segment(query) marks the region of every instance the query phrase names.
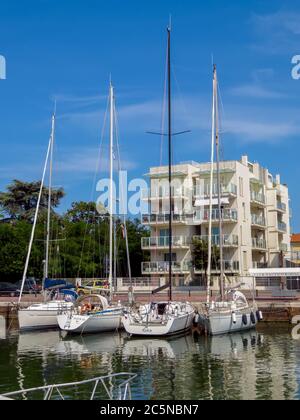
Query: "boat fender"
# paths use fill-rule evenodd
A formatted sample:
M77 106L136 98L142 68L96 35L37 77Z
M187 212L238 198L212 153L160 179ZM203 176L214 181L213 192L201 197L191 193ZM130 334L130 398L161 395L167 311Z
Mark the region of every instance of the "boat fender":
M242 321L245 326L249 325L248 324L248 319L246 314L244 314L242 318Z
M237 322L237 317L235 312L232 312L232 320L233 324L236 324Z
M252 311L251 313L250 318L253 325L257 324L256 323L256 318L254 313Z
M260 323L263 319L263 315L261 311L257 311L256 315L257 317L257 319Z

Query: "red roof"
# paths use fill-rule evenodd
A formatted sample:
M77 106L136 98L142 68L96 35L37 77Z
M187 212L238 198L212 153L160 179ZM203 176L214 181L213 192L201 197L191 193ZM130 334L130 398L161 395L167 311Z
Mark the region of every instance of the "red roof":
M300 233L298 234L293 234L291 237L291 242L294 243L300 243Z

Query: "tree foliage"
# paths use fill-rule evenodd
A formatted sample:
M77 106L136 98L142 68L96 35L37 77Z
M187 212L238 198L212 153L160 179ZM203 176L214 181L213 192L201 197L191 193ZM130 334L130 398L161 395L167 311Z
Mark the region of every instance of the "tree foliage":
M52 211L49 268L49 276L56 278L74 278L78 277L89 278L103 278L107 277L109 250L109 216L98 214L95 203L75 202L64 215L59 215ZM32 225L32 219L35 211L40 183L26 183L14 180L5 193L0 193L0 204L5 216L0 222L0 281L17 281L22 278ZM37 226L30 260L28 276L42 278L44 265L48 191L45 189L43 193L41 211ZM141 276L141 262L148 259L148 255L144 255L141 249L141 238L149 235L148 231L142 226L138 220L126 220L132 273L135 278ZM126 244L124 237L124 221L118 219L115 221L117 258L117 275L124 278L128 275ZM52 199L52 209L56 208L64 194L63 190L55 190Z

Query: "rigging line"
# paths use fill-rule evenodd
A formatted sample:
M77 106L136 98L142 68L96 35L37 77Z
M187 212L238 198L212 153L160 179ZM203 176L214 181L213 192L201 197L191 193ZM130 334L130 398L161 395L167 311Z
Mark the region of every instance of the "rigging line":
M107 98L107 102L101 133L99 152L98 156L94 175L93 184L91 188L90 201L91 203L92 201L93 195L95 190L97 173L99 168L100 168L101 162L101 158L103 145L106 126L107 118L108 113L110 96L108 94ZM85 244L88 226L88 220L85 227L85 233L84 235L82 247L80 260L78 269L78 273L77 277L79 277L79 273L80 273L83 255Z
M218 87L219 103L219 118L220 132L219 134L220 144L221 160L224 161L225 159L224 149L223 144L222 135L220 135L224 132L223 129L223 123L222 123L225 118L225 110L224 106L221 92L220 83L218 83Z
M167 104L167 87L168 67L168 48L166 48L165 70L164 85L163 101L162 108L161 130L161 136L160 155L160 166L162 166L163 162L163 153L164 139L164 135L163 135L165 127L166 106Z
M125 213L124 216L124 231L126 244L127 264L128 274L132 287L132 278L131 265L129 249L128 240L128 236L127 223ZM121 171L122 170L121 161L119 135L119 130L118 115L117 110L115 105L114 108L115 123L116 135L116 139L117 151L118 161L119 171ZM123 193L123 180L121 180L121 190L120 195L121 195L120 199L123 201L124 200Z

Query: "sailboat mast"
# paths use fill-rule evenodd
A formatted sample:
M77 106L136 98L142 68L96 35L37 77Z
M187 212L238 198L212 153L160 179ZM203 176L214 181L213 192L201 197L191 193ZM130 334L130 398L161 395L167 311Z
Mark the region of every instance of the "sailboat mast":
M212 251L212 205L213 193L214 171L214 159L215 137L215 78L213 73L213 94L212 117L212 127L211 150L211 161L210 184L209 207L209 221L208 244L208 256L207 279L207 305L210 301L211 279L211 273Z
M109 210L110 216L110 223L109 246L109 280L110 294L110 298L112 298L113 292L113 237L114 231L113 233L114 228L113 223L113 161L114 139L114 89L111 82L110 84L110 206Z
M173 257L172 253L173 249L172 243L173 239L172 227L173 215L173 202L172 179L172 113L171 80L171 26L167 27L168 37L168 147L169 169L169 298L172 302L172 271Z
M214 65L214 81L215 81L214 85L215 107L215 116L216 144L217 178L218 203L219 221L219 227L220 249L220 292L222 301L224 301L225 296L224 285L224 264L223 241L223 215L221 197L221 188L220 165L220 148L219 127L219 123L218 100L218 90L217 69Z
M53 166L53 151L54 147L55 129L55 112L52 117L52 125L50 143L50 153L49 176L49 185L48 200L47 223L46 247L45 265L44 280L48 278L49 276L49 256L50 240L51 218L51 208L52 192L52 188Z

